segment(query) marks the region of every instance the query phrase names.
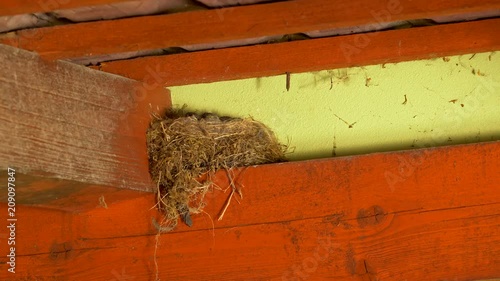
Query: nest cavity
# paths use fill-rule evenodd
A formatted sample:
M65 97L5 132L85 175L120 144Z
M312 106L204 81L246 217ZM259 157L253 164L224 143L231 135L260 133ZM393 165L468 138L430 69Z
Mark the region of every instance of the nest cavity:
M251 118L242 118L219 117L213 114L206 114L202 115L173 112L168 112L163 118L156 117L147 132L147 143L151 177L158 185L158 206L165 216L165 221L161 224L170 230L176 227L179 218L183 219L186 224L191 225L190 214L200 213L204 206L204 197L211 185L210 176L202 182L199 177L205 174L211 175L220 169L224 169L285 161L286 146L279 143L273 132L263 124Z

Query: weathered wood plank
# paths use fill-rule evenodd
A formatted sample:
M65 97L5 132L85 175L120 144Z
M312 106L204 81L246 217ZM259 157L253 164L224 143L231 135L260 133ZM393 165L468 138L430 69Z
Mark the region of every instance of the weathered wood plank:
M61 245L82 237L81 233L94 229L93 225L85 223L90 219L97 221L96 229L101 231L101 235L110 234L120 236L121 227L130 228L130 223L134 225L135 233L124 231L124 236L151 234L156 233L150 218L158 216L158 211L154 208L153 193L113 187L95 185L74 181L40 177L15 172L15 218L18 218L16 233L17 242L15 252L19 255L35 255L54 252L54 245ZM0 205L6 208L0 217L6 221L8 196L8 192L1 192L0 197ZM125 221L135 216L140 217L150 216L149 220L138 220L131 222ZM0 174L0 182L7 183L7 172L2 170ZM105 231L105 226L116 231ZM29 226L26 220L30 220L33 225ZM113 213L112 217L101 215ZM0 245L0 249L4 249L6 245ZM129 206L130 202L134 202L134 206ZM45 231L38 231L41 227ZM89 216L83 214L93 213Z
M211 232L191 232L166 235L161 238L157 253L160 280L323 280L327 279L342 280L381 280L388 281L411 280L466 280L487 279L500 276L500 234L498 205L472 206L461 209L400 213L393 215L379 225L361 229L354 220L326 223L327 217L287 222L241 226L230 229L216 229L213 237ZM96 275L105 278L113 278L113 271L145 280L154 280L155 273L154 258L155 239L150 236L109 240L89 240L84 243L88 250L75 250L75 258L68 260L67 274L74 280L87 280ZM51 264L46 255L34 257L22 257L21 266L27 262L35 262L48 276L51 272L46 266ZM134 260L142 261L134 264Z
M49 63L43 61L35 54L7 46L0 45L0 108L0 134L2 141L0 148L0 167L5 170L8 166L17 168L19 172L40 173L59 178L75 180L90 183L142 190L152 189L148 171L145 135L151 112L158 107L164 108L170 104L169 93L151 81L143 83L60 61Z
M193 229L182 225L175 231L161 236L157 252L159 276L162 280L308 280L471 280L500 277L500 194L497 187L499 179L500 141L429 149L247 167L236 179L243 187L244 199L230 205L222 221L214 221L215 228L206 214L195 215ZM147 193L114 199L113 190L78 191L97 205L75 213L68 228L74 229L73 236L52 239L49 227L42 239L35 240L29 233L37 226L33 213L61 222L62 217L43 209L21 212L18 219L25 227L19 235L21 241L18 260L19 278L30 277L82 280L97 279L106 280L126 276L141 280L155 280L154 248L155 238L150 219L158 214L150 210L155 196ZM228 196L219 191L208 196L207 213L214 219ZM219 173L216 181L222 188L228 185L225 173ZM107 198L107 209L97 204L99 193ZM64 199L51 202L52 206L63 204ZM32 242L45 250L34 250ZM68 203L73 196L64 196ZM25 208L37 207L31 204Z
M473 206L468 208L448 210L438 210L421 213L401 213L370 231L359 228L355 221L339 221L340 225L323 222L324 218L278 223L243 226L230 229L216 229L213 237L211 232L190 232L165 235L160 238L156 256L160 280L323 280L327 279L342 280L380 280L389 281L412 280L449 280L466 281L499 277L500 259L499 213L492 210L495 206ZM155 267L154 260L155 236L147 236L84 240L71 244L57 243L52 253L18 257L18 277L35 276L45 279L70 280L120 280L117 276L127 277L131 280L155 280ZM0 276L7 276L2 270Z
M389 31L283 43L232 48L163 56L149 57L102 63L99 69L103 71L117 74L135 79L141 79L146 74L144 70L147 65L154 65L163 74L161 83L170 86L221 81L283 74L287 72L296 73L365 65L433 58L477 52L496 51L500 49L500 18L480 21Z
M62 9L66 9L89 6L97 5L101 5L120 2L126 2L123 0L82 0L78 1L58 0L41 0L37 1L31 0L4 0L0 2L0 16L9 15L23 14L27 13L46 12Z
M51 27L21 31L12 36L0 39L0 43L9 44L38 53L48 59L77 58L107 54L198 44L214 43L247 38L256 38L266 36L292 34L296 33L337 28L370 25L376 26L385 23L404 20L430 18L440 16L461 15L474 12L500 10L500 0L486 0L482 1L472 0L436 1L431 4L424 0L379 0L371 1L361 0L343 1L321 0L309 0L307 1L287 1L275 3L180 13L167 15L140 17L101 22L95 22Z

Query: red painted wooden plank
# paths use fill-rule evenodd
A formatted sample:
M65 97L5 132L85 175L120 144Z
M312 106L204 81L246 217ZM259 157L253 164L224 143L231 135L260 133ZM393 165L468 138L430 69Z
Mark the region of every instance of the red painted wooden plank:
M289 1L259 5L254 5L203 11L196 11L166 15L141 17L101 22L96 22L41 28L34 31L30 30L21 31L10 38L5 37L0 42L36 52L48 59L73 58L106 54L208 43L212 43L265 36L290 34L302 32L363 25L374 25L396 21L437 17L500 9L500 0L480 0L435 1L431 3L424 0L376 0L372 1L362 0L343 1L321 0L309 0L307 1Z
M412 60L434 58L469 53L493 51L500 50L500 18L480 21L370 33L283 43L232 48L182 54L141 58L103 63L98 69L139 80L147 74L146 69L154 67L161 75L161 83L167 86L201 83L284 74L286 72L295 73L364 65L369 65Z
M4 0L0 2L0 16L30 13L43 12L48 12L56 10L65 9L69 9L73 8L97 5L101 5L120 2L126 2L123 0L81 0L77 1L63 0L37 0L39 1L31 0Z
M193 229L182 225L176 231L161 236L157 257L160 278L168 280L298 280L306 278L310 280L464 280L486 279L500 276L500 193L497 187L500 175L497 163L500 159L500 141L438 148L258 166L246 168L236 179L243 187L244 199L230 205L222 221L215 221L215 229L205 213L195 216ZM96 207L77 212L69 219L42 209L36 211L22 208L18 218L24 225L18 234L20 239L17 278L39 277L78 280L106 280L125 275L140 280L155 279L154 253L155 243L154 231L150 223L151 217L157 215L149 210L154 201L154 195L132 196L130 200L113 198L113 191L103 193L107 200L107 209L97 204L99 191L81 190L82 199L96 202ZM41 217L66 224L66 229L74 229L69 236L51 238L52 229L48 228L42 239L35 240L31 234L37 226L37 214ZM228 195L218 191L210 196L206 212L215 218ZM228 185L225 173L219 173L216 182L223 187ZM33 249L33 242L44 251ZM0 278L9 277L0 270Z

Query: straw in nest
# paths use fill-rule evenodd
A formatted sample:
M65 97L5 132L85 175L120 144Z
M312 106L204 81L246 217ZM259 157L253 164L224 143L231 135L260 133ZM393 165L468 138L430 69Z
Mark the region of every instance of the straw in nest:
M223 169L284 161L285 157L286 146L280 144L272 131L263 124L251 118L238 118L222 117L212 114L185 114L181 112L169 112L162 118L155 118L152 123L147 133L147 143L151 176L158 186L158 207L165 214L164 229L170 230L174 229L179 218L183 219L185 223L191 226L190 214L200 213L204 206L204 196L208 191L211 184L209 179L203 182L196 180L202 175L207 173L212 174L219 169Z

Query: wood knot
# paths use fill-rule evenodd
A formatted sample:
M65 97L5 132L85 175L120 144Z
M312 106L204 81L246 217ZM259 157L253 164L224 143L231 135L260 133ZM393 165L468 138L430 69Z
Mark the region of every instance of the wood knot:
M60 243L54 242L51 247L50 252L50 258L54 260L63 257L64 259L68 259L73 249L71 243L69 242Z
M383 208L377 205L376 205L366 209L360 209L358 212L357 217L357 221L360 227L363 228L367 226L371 226L376 225L382 223L385 219L387 214L386 213Z

